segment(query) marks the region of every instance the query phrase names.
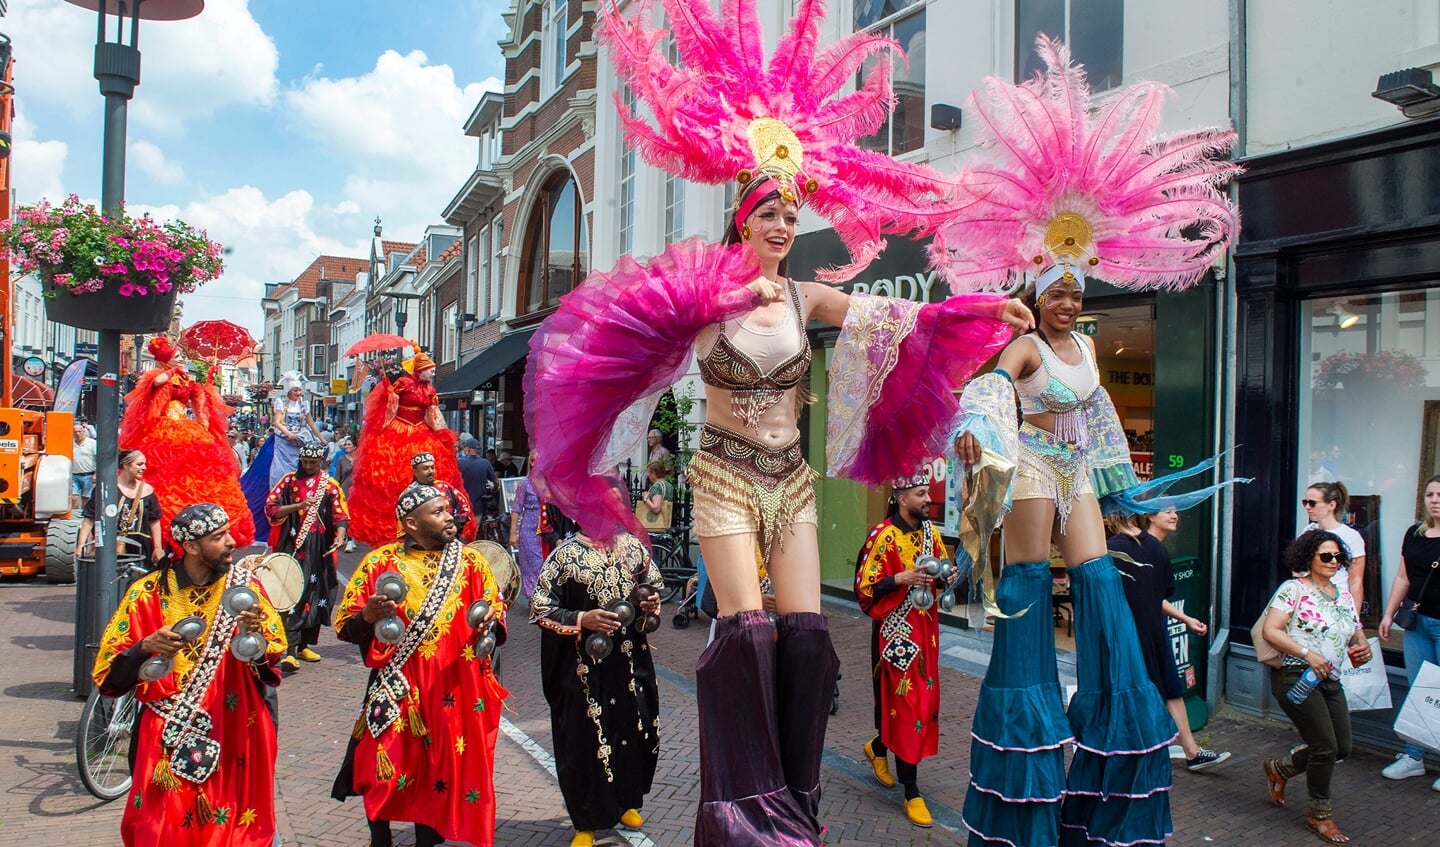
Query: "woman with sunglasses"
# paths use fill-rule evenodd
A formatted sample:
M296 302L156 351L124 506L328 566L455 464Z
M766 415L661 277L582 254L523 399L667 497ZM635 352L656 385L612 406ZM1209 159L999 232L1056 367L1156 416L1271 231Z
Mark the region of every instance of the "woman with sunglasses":
M1363 535L1342 521L1348 510L1349 501L1347 488L1342 482L1317 482L1308 487L1301 503L1310 522L1303 531L1319 529L1332 533L1339 539L1348 559L1348 565L1343 565L1336 573L1334 579L1336 584L1347 589L1352 596L1357 610L1363 609L1363 582L1366 553Z
M1287 755L1263 760L1271 802L1284 807L1286 780L1304 773L1310 798L1307 819L1309 828L1327 843L1341 844L1349 841L1332 818L1331 779L1335 762L1350 755L1353 741L1349 711L1338 671L1347 661L1356 667L1370 660L1372 653L1359 622L1358 610L1348 590L1332 581L1336 573L1348 560L1339 536L1325 530L1310 530L1294 540L1284 552L1284 563L1291 573L1303 574L1282 584L1271 600L1263 629L1265 639L1282 654L1282 664L1270 672L1271 693L1294 724L1305 744ZM1321 681L1297 704L1288 694L1307 670L1313 670Z

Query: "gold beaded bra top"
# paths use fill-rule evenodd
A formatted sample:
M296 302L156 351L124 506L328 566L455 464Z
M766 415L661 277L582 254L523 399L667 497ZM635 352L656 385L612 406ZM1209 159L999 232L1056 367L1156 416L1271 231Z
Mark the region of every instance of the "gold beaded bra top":
M730 404L732 415L750 429L758 429L759 419L804 378L811 364L811 348L804 331L804 318L797 285L787 283L795 321L782 320L773 328L755 328L741 322L733 339L726 331L726 321L719 324L714 345L709 352L697 358L702 380L706 385L731 392ZM759 362L773 358L792 346L797 350L766 371Z

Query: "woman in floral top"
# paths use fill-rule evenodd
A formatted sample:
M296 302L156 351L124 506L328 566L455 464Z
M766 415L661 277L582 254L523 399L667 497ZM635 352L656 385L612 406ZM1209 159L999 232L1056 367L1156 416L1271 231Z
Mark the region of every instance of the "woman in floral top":
M1338 536L1319 529L1303 533L1286 549L1284 565L1289 572L1303 574L1282 584L1270 602L1263 630L1265 639L1283 655L1282 665L1271 671L1271 691L1306 743L1289 755L1263 760L1271 802L1283 807L1286 780L1304 772L1309 793L1308 826L1324 841L1337 844L1349 841L1331 817L1331 778L1335 762L1350 755L1353 740L1350 717L1338 671L1347 661L1357 666L1370 660L1370 649L1360 625L1354 599L1347 589L1331 582L1333 577L1346 563L1347 554ZM1286 694L1308 668L1321 677L1319 685L1299 704L1292 703Z

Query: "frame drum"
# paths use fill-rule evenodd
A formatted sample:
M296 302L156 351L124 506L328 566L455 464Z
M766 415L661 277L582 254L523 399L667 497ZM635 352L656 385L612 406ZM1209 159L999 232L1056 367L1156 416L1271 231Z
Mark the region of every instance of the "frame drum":
M262 557L260 562L255 567L255 575L276 610L283 612L294 606L301 597L304 587L304 574L298 562L293 556L282 553L273 553Z
M480 553L488 563L503 597L508 601L516 597L520 588L520 575L515 560L508 550L493 541L479 540L470 543L465 546Z

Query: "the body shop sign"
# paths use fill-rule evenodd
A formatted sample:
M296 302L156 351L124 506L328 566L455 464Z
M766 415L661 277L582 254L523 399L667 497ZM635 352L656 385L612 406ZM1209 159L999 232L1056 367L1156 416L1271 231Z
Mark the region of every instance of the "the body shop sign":
M949 295L948 287L935 272L928 270L929 260L926 251L930 239L916 240L889 236L886 248L879 257L853 279L839 286L848 293L890 296L920 302L939 302ZM790 277L797 280L815 280L818 269L842 266L850 262L849 254L832 229L800 234L790 255L787 271Z

